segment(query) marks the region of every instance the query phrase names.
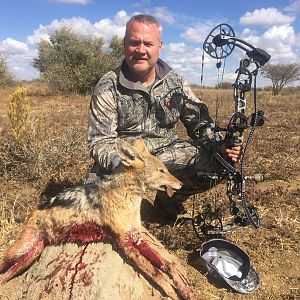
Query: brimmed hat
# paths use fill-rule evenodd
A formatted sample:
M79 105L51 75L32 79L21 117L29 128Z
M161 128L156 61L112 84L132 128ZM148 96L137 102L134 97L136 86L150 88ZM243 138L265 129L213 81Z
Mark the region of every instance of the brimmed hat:
M251 266L249 256L237 246L223 239L213 239L202 244L202 249L200 253L200 257L210 276L217 280L223 280L234 290L240 293L252 293L259 287L260 281L258 272Z

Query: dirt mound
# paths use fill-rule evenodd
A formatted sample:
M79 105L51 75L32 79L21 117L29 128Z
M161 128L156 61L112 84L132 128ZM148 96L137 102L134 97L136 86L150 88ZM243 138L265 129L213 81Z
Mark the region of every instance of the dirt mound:
M86 245L68 244L46 247L38 261L25 273L19 277L12 280L0 287L0 293L1 299L17 300L58 299L65 300L74 299L78 300L85 299L93 300L106 299L120 300L151 299L164 299L155 283L147 280L122 258L113 248L111 244L105 243L91 243ZM183 269L175 258L170 255L156 239L144 229L143 235L161 255L176 262L178 269Z

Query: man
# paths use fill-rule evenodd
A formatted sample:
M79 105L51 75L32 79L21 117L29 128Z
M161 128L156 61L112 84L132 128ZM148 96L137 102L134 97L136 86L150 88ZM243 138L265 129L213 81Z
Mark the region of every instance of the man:
M127 140L138 136L142 136L150 152L164 162L170 172L184 183L184 188L170 199L163 193L157 193L156 202L164 207L167 212L175 217L184 210L182 203L189 195L196 193L204 188L203 184L195 185L195 171L212 172L220 168L211 153L212 149L219 152L226 159L235 162L239 159L241 147L226 148L225 144L212 131L214 124L209 115L206 105L195 96L187 82L159 58L162 48L161 24L153 17L148 15L137 15L128 20L124 41L125 59L117 69L106 74L100 79L96 86L92 97L89 114L89 128L88 139L92 156L95 162L87 182L110 173L119 164L120 160L115 148L115 138L122 138ZM190 137L195 141L195 132L198 132L198 139L204 148L198 149L190 142L179 140L175 132L175 125L180 119L184 125Z

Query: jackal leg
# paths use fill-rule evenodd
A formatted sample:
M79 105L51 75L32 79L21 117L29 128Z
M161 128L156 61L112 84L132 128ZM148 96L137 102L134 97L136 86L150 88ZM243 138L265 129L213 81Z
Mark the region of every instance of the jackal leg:
M33 234L29 234L30 228L28 231L24 231L22 236L20 240L16 242L13 246L9 248L5 256L3 261L0 265L0 284L5 282L9 280L15 276L19 274L33 264L33 263L40 255L44 248L44 241L39 234L35 233Z
M180 272L173 267L170 262L169 262L148 245L148 243L141 241L137 243L130 239L121 240L118 244L119 250L123 251L126 258L132 263L149 279L159 286L165 294L173 299L194 299L193 294L188 285L187 281ZM163 276L165 272L169 277Z
M193 299L194 296L189 286L189 282L187 278L183 274L183 273L178 270L173 262L171 262L166 259L151 247L149 243L143 240L138 243L134 245L144 257L148 259L151 263L155 265L161 270L168 275L168 276L173 282L176 290L179 295L184 299Z
M29 218L27 222L24 226L19 238L6 252L2 263L0 263L0 284L5 282L17 275L33 264L34 261L39 257L45 246L44 236L38 227L38 222L41 217L38 212L34 212Z
M43 212L35 211L29 219L20 235L20 237L7 251L1 264L0 262L0 284L5 282L17 275L33 264L34 261L38 258L45 247L47 245L59 244L69 242L74 243L78 242L83 243L96 242L110 237L107 229L92 222L87 222L83 224L74 224L63 227L59 227L55 229L52 227L47 228L47 232L39 229L39 223L44 217Z

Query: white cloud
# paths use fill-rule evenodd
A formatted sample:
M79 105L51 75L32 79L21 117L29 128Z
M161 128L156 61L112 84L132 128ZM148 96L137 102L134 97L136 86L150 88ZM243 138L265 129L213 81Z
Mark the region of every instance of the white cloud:
M162 54L162 58L180 74L186 78L190 83L200 84L200 80L202 57L202 48L195 48L187 45L183 43L169 43L171 44L165 45L164 50ZM211 59L207 59L207 63L211 63Z
M0 48L1 52L2 52L13 55L18 54L27 53L29 49L26 43L21 42L11 38L7 38L0 43Z
M115 16L113 20L116 24L117 25L121 26L125 26L130 17L131 16L128 16L126 11L122 10L118 12Z
M25 43L9 38L0 42L0 51L4 52L7 59L9 68L14 72L19 79L30 79L38 77L37 71L31 67L33 58L37 55L37 50L29 48L28 44L34 47L42 40L49 40L49 37L52 33L65 27L70 28L74 33L87 36L103 37L105 44L109 42L113 36L123 37L125 32L125 27L128 20L130 18L124 10L120 10L112 19L103 19L93 24L86 19L78 17L69 18L69 19L64 18L60 20L54 20L48 25L41 24L38 28L34 30L33 34L27 37L27 43Z
M202 44L206 38L207 36L215 26L222 22L219 21L218 23L210 22L206 22L200 23L186 29L181 35L182 38L188 41L190 41L200 43Z
M203 42L205 35L203 31L203 28L199 26L200 27L191 27L187 29L186 30L182 35L181 33L181 37L185 39L185 40L197 42Z
M291 25L282 25L280 26L274 26L270 28L261 35L254 34L253 32L248 32L251 34L247 35L247 31L243 31L243 38L248 42L253 45L263 49L268 52L271 56L270 63L281 63L296 62L298 58L295 52L294 46L297 38L295 34L294 29Z
M118 12L112 20L108 18L104 19L101 20L95 23L94 26L96 33L103 37L105 41L107 41L111 40L111 38L115 36L122 37L124 36L126 24L130 17L131 16L128 16L126 12L122 10Z
M110 41L113 36L123 37L125 31L125 27L128 20L130 18L125 11L121 10L115 15L113 19L106 18L99 21L93 24L89 21L83 18L79 17L75 17L68 19L55 20L50 23L52 24L45 26L40 24L39 28L34 31L33 35L29 36L26 40L31 44L35 44L39 43L42 39L49 40L49 35L55 31L60 29L64 27L69 28L75 33L80 35L87 36L103 37L104 41L106 42Z
M26 79L30 80L38 77L38 73L32 66L33 59L37 56L37 50L29 48L25 43L8 38L0 43L0 51L4 53L7 63L9 70L14 74L17 79Z
M183 43L172 43L164 47L164 55L167 61L173 64L180 65L183 67L195 66L196 67L201 65L202 51L202 47L200 48L195 48L188 46L187 46ZM184 55L181 54L184 53Z
M69 28L75 33L83 35L89 35L93 34L95 30L92 24L87 20L83 18L79 17L75 17L68 19L54 20L49 27L51 33L52 32L58 30L59 30L64 27Z
M155 7L150 13L158 19L163 23L164 22L170 25L173 25L175 22L175 15L171 12L165 7Z
M87 20L83 18L77 17L72 17L74 18L66 19L64 18L60 20L56 20L52 21L50 25L39 25L39 27L34 31L33 35L27 37L27 40L29 44L37 44L42 40L49 40L49 35L56 31L61 29L64 27L71 28L72 32L83 35L95 35L96 33L96 28Z
M64 27L69 28L75 33L80 35L87 36L103 37L105 42L109 42L113 36L123 37L125 31L125 27L128 20L130 18L124 10L121 10L115 15L113 19L106 18L102 19L97 22L93 24L89 21L83 18L79 17L74 17L68 19L64 18L60 20L53 20L50 25L41 25L34 31L33 35L27 37L28 44L38 44L42 40L49 40L49 35L50 35L57 30L59 30Z
M43 39L49 40L49 35L55 31L65 27L71 28L73 32L86 36L103 37L106 44L115 35L122 37L124 36L126 23L130 17L125 10L120 10L114 17L110 18L101 19L94 23L86 19L78 17L66 19L54 20L49 24L42 24L34 30L33 34L27 37L27 44L10 38L0 41L0 51L5 52L9 66L14 73L21 79L30 79L38 76L37 71L31 67L32 60L37 54L37 50L33 48ZM295 48L300 45L300 36L299 32L295 33L293 26L290 25L294 18L282 14L274 8L268 8L246 13L240 20L240 24L248 26L240 33L236 36L247 41L251 44L267 51L272 55L272 63L284 62L300 61L300 50ZM181 41L164 45L164 50L162 56L176 71L184 76L189 82L193 83L200 84L202 57L202 45L209 32L217 25L225 21L223 20L215 20L199 22L199 20L193 19L189 19L189 23L193 22L193 26L187 27L181 35ZM234 72L240 61L245 55L244 51L236 48L232 56L227 60L224 81L231 81L236 75ZM217 72L215 59L205 55L204 67L205 65L204 82L205 85L212 85L216 84L216 76ZM157 7L147 12L158 17L161 21L172 25L176 24L177 28L182 28L180 23L175 23L178 17L163 7ZM268 29L261 33L261 27L256 27L252 28L251 25L268 25ZM295 6L300 0L292 3Z
M267 8L257 9L252 12L248 12L240 18L240 24L246 26L254 25L265 26L281 25L286 24L292 23L295 19L295 17L293 16L288 16L283 14L275 8L271 7Z
M297 1L294 1L283 10L296 13L299 13L300 11L300 0L295 0Z
M165 47L167 48L169 52L174 53L185 53L186 51L186 47L185 43L171 43Z
M39 72L35 69L32 66L32 62L34 55L35 57L34 52L32 55L24 56L19 55L19 56L10 57L8 60L8 66L17 79L24 80L28 80L35 79L39 77Z
M263 37L269 40L273 40L274 42L275 43L279 41L283 42L286 44L293 44L295 41L295 34L294 29L292 26L288 25L284 25L280 26L274 26L266 31L263 35Z
M247 28L243 29L243 30L241 34L241 39L243 39L243 37L251 35L253 35L257 34L255 30Z
M290 24L272 25L262 33L259 27L255 30L248 28L244 28L242 32L235 35L256 47L263 49L271 55L270 63L280 63L299 62L300 52L296 47L300 45L300 34L295 34L294 27ZM171 66L176 66L177 71L180 72L193 83L199 83L200 73L199 63L201 63L200 51L196 52L194 48L189 47L189 44L178 43L168 45L166 58ZM185 40L195 42L203 43L207 35L215 25L206 23L204 28L203 24L189 28L181 35ZM237 47L232 55L227 60L224 81L233 82L236 76L235 72L240 60L246 56L245 52ZM216 82L216 76L217 72L216 65L216 61L205 54L204 65L204 85L214 85ZM187 71L187 68L193 68L193 72ZM278 21L279 24L283 19Z
M300 47L300 34L299 32L297 36L296 34L295 41L295 45L299 47ZM298 49L299 54L300 53L300 49ZM300 62L300 59L299 60Z
M80 4L84 5L92 1L88 0L52 0L53 2L57 2L69 4Z

